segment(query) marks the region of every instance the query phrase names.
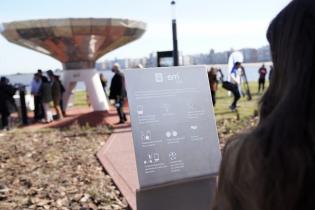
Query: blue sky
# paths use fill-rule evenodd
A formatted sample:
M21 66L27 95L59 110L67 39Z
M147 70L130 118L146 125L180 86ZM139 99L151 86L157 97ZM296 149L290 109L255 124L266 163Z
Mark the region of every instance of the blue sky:
M218 51L227 50L231 48L239 49L245 47L258 47L268 44L265 36L267 27L272 19L291 0L240 0L236 1L230 0L176 0L176 17L178 26L178 42L179 50L185 54L206 53L212 48ZM88 17L106 17L125 18L139 20L143 21L147 23L147 30L141 39L109 53L98 60L129 57L134 58L147 56L151 52L168 50L172 50L171 23L171 19L172 15L171 11L170 0L111 0L56 0L52 1L34 0L0 0L0 23L21 20L47 18ZM8 42L0 35L0 75L21 72L32 72L39 68L46 69L50 69L61 68L61 64L53 58L13 44Z

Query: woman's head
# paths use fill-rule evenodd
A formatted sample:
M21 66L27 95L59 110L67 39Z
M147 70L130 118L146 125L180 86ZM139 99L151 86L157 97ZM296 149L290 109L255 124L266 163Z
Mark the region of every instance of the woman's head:
M270 45L274 67L271 84L261 101L260 120L258 126L248 135L244 138L244 142L238 154L239 158L236 165L239 171L244 172L243 176L251 175L252 182L248 186L243 188L243 192L247 195L249 200L255 201L259 209L311 209L308 202L312 202L315 195L314 187L315 183L313 176L315 172L315 51L315 3L311 0L294 0L283 10L277 16L270 25L267 35ZM250 188L256 188L253 194ZM246 165L246 170L242 169ZM307 208L302 208L304 204Z
M310 98L315 97L313 83L314 79L315 63L315 7L312 0L294 0L283 10L279 14L272 22L270 25L267 33L267 37L269 41L274 65L273 77L269 88L263 98L261 104L261 114L262 120L276 112L282 110L295 109L297 111L301 111L309 108Z
M271 84L261 101L261 119L257 127L237 140L230 143L226 148L221 168L219 190L217 197L216 209L273 210L314 209L315 183L315 88L315 0L293 0L271 23L267 34L271 49L274 67Z
M0 83L3 84L7 84L8 83L8 79L5 77L1 77L0 79Z

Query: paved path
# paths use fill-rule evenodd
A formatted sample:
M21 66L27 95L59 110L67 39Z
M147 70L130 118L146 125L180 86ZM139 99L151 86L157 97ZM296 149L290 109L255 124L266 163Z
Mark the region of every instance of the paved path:
M22 126L22 128L29 129L53 128L61 128L68 127L76 123L82 126L88 125L91 126L109 125L115 128L125 128L130 127L129 112L128 107L125 107L124 110L127 114L128 122L124 124L115 125L119 120L115 107L110 107L110 111L93 111L88 107L77 107L75 108L71 108L67 110L67 116L63 119L54 121L50 123L32 123L26 126ZM31 121L31 118L28 120Z

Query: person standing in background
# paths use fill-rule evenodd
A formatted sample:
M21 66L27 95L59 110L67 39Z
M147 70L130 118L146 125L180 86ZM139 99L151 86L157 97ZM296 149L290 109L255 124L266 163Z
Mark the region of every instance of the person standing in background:
M218 86L217 74L217 70L215 68L211 67L210 71L208 71L208 76L209 82L211 93L212 100L213 104L214 107L216 103L216 93Z
M66 115L65 110L63 106L63 95L65 91L65 89L60 79L60 76L59 75L55 75L55 80L60 86L60 95L61 93L59 105L62 113L62 116L65 117Z
M41 78L43 75L43 73L41 69L38 69L37 72Z
M240 62L236 62L233 67L230 73L230 78L231 82L230 83L230 87L229 87L231 92L233 93L234 99L232 103L229 108L230 108L231 111L235 111L237 107L237 103L240 98L241 94L240 89L241 79L241 75L242 69L241 64Z
M126 115L123 111L123 107L125 98L126 97L125 80L124 75L120 72L120 68L119 64L114 64L112 68L112 72L116 73L115 74L111 81L110 92L109 99L115 100L115 104L119 118L119 122L116 124L122 124L126 122L124 121L127 121Z
M42 79L42 83L40 89L40 93L44 110L45 116L45 120L44 122L48 123L53 121L53 118L49 105L52 100L52 88L47 78L48 77L43 76Z
M61 87L59 82L57 81L55 76L52 70L48 70L47 73L50 79L51 89L51 93L53 104L56 114L56 119L63 119L63 115L60 107L61 93Z
M1 129L5 129L9 130L10 128L9 117L10 119L10 114L17 111L17 110L14 99L13 97L17 89L13 86L9 84L9 80L5 77L1 77L0 80L0 104L1 124Z
M267 74L267 68L266 70L264 63L259 69L258 71L259 75L258 84L258 92L259 94L261 89L263 93L264 92L265 86L265 78Z
M32 81L31 84L31 94L33 95L34 101L34 122L42 120L44 117L44 110L42 104L41 96L39 92L41 86L42 80L42 76L37 72L34 76Z

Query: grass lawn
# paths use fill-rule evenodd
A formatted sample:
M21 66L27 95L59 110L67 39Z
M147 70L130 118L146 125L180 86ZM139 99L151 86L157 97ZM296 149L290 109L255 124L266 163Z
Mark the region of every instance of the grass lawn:
M87 106L87 96L86 91L75 91L74 94L74 98L73 103L74 101L74 107Z
M238 102L238 111L240 119L246 118L254 115L254 112L258 110L258 104L260 99L262 95L257 93L258 88L258 84L255 82L250 82L249 84L251 93L252 95L252 100L248 101L246 96L241 98ZM230 112L229 107L233 100L233 96L228 96L227 91L221 87L223 85L219 84L219 89L217 93L217 101L215 109L215 112L217 120L235 117L237 113L235 112Z
M250 117L254 115L255 110L258 110L258 102L262 95L263 94L257 94L258 85L257 82L250 82L250 88L252 95L252 100L248 101L246 97L242 97L239 101L238 104L238 108L239 118L242 119ZM232 112L228 109L233 100L233 96L228 96L227 91L221 87L223 85L219 84L219 89L217 93L217 103L215 109L216 119L219 120L233 118L235 118L237 114L236 112ZM87 106L87 99L86 92L84 91L78 91L74 93L74 106ZM267 86L268 82L266 82Z
M258 122L258 118L254 117L254 113L258 111L258 103L262 95L263 94L257 94L258 85L257 82L252 82L249 84L252 95L252 100L248 101L246 97L241 98L238 103L238 112L234 112L230 111L229 107L232 102L233 98L232 96L228 96L227 91L220 86L222 86L220 83L217 95L217 101L215 109L216 121L220 143L220 147L223 148L226 142L230 137L234 135L242 132L255 126ZM74 93L74 106L87 106L86 97L86 91L80 91Z

